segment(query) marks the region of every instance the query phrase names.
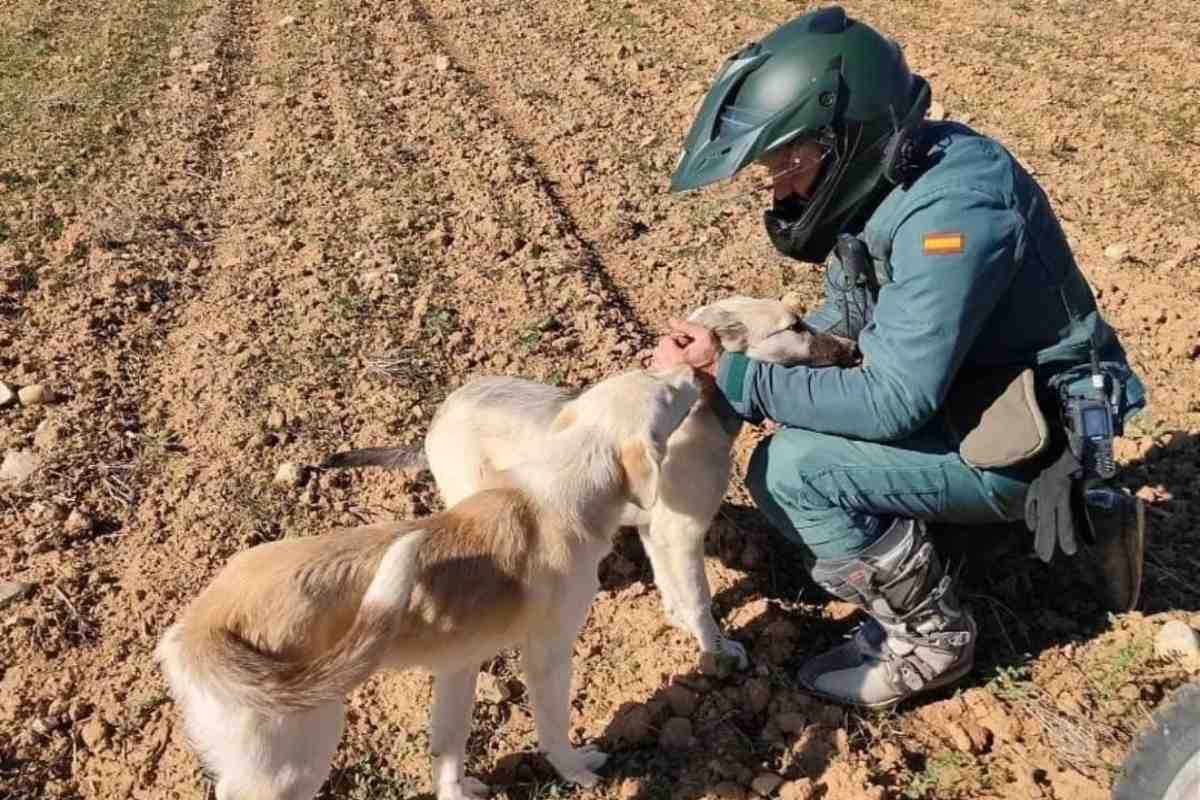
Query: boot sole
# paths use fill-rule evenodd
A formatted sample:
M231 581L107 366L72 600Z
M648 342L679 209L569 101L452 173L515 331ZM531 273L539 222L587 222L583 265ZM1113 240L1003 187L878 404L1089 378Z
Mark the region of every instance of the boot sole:
M919 696L948 686L958 681L970 672L975 664L973 656L961 666L949 672L939 676L921 689L904 697L872 704L859 702L823 692L802 679L799 681L803 689L814 696L831 701L837 704L861 709L874 710L888 709Z

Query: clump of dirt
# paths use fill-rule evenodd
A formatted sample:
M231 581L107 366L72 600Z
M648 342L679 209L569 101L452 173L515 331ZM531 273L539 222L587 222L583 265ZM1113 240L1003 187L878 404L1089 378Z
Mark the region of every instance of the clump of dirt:
M682 198L664 192L679 144L714 69L727 54L799 10L783 0L727 5L536 0L521 4L449 0L16 2L0 22L0 134L0 450L18 452L23 477L0 484L0 796L19 798L202 798L208 792L150 653L179 610L234 553L257 543L438 508L436 492L423 474L325 472L311 466L344 447L418 442L441 398L471 376L502 372L577 387L633 364L669 318L732 292L818 300L821 276L777 257L760 231L763 198L741 183ZM978 664L959 688L883 715L853 713L806 696L791 677L806 657L842 640L859 618L808 582L802 557L776 536L736 479L708 539L708 569L721 622L752 654L747 672L698 654L690 638L665 625L652 575L636 536L623 536L601 570L603 587L575 651L574 734L613 752L601 787L586 793L561 785L535 750L534 722L513 652L488 662L472 730L469 767L507 797L732 798L1102 798L1145 715L1198 672L1194 662L1154 652L1155 632L1169 618L1200 628L1197 470L1200 243L1190 231L1198 215L1196 69L1189 49L1197 9L1018 0L983 6L944 7L909 1L852 10L903 39L910 64L931 80L941 113L996 135L1043 180L1108 319L1119 329L1152 403L1121 443L1122 484L1147 500L1151 531L1140 611L1109 618L1097 604L1085 559L1042 566L1019 530L940 531L946 551L966 563L965 590L982 628ZM352 696L349 725L323 798L399 797L428 792L427 675L378 676ZM761 431L746 430L736 449L742 465ZM16 396L33 385L53 390L37 404Z

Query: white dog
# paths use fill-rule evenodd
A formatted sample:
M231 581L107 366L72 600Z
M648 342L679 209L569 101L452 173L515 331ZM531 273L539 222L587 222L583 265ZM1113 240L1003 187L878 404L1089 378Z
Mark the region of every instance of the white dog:
M694 636L703 651L728 654L744 668L749 662L743 645L725 637L711 614L711 594L704 567L704 537L724 498L732 466L732 446L742 423L720 418L702 398L668 442L657 503L637 510L624 523L636 526L652 567L669 622ZM451 394L439 407L424 441L424 449L363 448L332 455L322 466L335 468L374 465L392 467L428 466L447 506L473 493L498 471L539 456L547 448L547 437L575 394L569 390L512 377L483 377L469 382ZM695 310L688 319L713 330L725 350L743 352L753 358L790 365L825 366L850 363L855 357L855 343L830 335L811 332L799 321L804 309L790 297L780 300L735 296Z
M155 652L184 718L189 738L217 779L217 800L307 800L319 790L344 727L344 696L378 669L425 667L436 674L431 741L438 800L485 796L486 786L464 776L463 765L479 664L506 646L520 645L540 746L563 779L590 787L607 755L591 747L573 748L568 739L573 644L598 587L597 568L629 510L655 506L665 445L700 393L689 368L660 373L632 372L609 378L565 405L543 433L538 458L489 475L488 486L428 519L362 527L310 538L280 540L238 554L167 631Z

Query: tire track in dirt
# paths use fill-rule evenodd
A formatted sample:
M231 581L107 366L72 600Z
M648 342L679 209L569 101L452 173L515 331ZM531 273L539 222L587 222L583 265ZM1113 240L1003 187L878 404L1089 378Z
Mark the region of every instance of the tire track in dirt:
M161 408L145 400L154 393L153 360L183 307L196 292L217 217L207 190L219 183L224 136L224 100L232 88L223 69L239 59L236 10L225 5L201 16L166 74L158 99L130 113L131 137L113 169L86 192L77 220L68 225L50 256L52 265L71 274L69 282L57 284L54 298L31 306L25 323L36 331L45 324L39 316L66 306L78 314L47 336L25 342L26 363L54 363L69 402L49 409L35 445L53 452L40 491L80 508L95 516L95 526L63 537L60 517L49 517L50 531L35 519L29 520L31 578L45 576L43 604L61 601L62 612L45 632L38 626L20 658L3 656L13 667L4 675L15 704L29 704L18 720L45 713L46 702L72 696L76 684L93 684L87 696L92 723L120 729L120 750L160 749L170 727L152 717L154 691L138 686L148 667L146 642L154 635L161 604L145 587L141 559L178 564L179 554L151 554L156 519L146 524L148 510L161 502L154 495L156 475L173 444L162 427ZM58 779L45 785L49 795L88 783L128 790L137 780L152 781L154 767L108 748L69 749L69 758L49 767ZM123 668L133 652L132 669Z
M181 600L189 594L213 562L229 550L207 517L188 513L196 498L185 487L212 482L214 469L192 468L191 459L227 458L227 453L204 450L190 437L192 416L180 414L180 407L192 404L204 389L221 390L220 376L200 370L187 371L190 360L212 355L196 347L183 361L175 361L179 330L192 326L196 308L212 304L213 277L221 272L222 244L232 220L222 206L231 172L230 153L241 141L239 105L246 91L252 12L249 3L236 0L213 5L194 36L180 49L194 60L176 70L173 98L162 100L165 111L157 120L161 134L184 134L164 157L183 181L200 189L205 205L193 211L201 220L186 220L206 232L205 246L166 254L163 258L196 279L167 325L154 334L154 346L133 385L139 395L144 434L142 496L110 565L124 596L115 598L108 612L122 627L106 634L103 660L93 665L105 691L95 698L97 713L113 731L111 745L96 752L75 778L99 797L120 795L134 786L154 786L160 770L177 768L181 738L170 715L157 710L163 698L161 680L149 654ZM139 200L143 202L166 201L173 186L153 185ZM177 381L185 375L199 383L201 391ZM238 513L230 509L222 522L236 524Z
M506 137L531 170L533 180L552 206L559 219L564 237L570 239L581 251L581 266L587 279L595 283L602 292L606 307L613 308L633 325L639 340L636 345L641 348L649 343L647 322L641 318L622 289L614 282L594 241L581 228L579 215L564 198L552 169L532 143L530 132L505 110L507 97L503 97L494 83L488 81L477 62L466 55L472 48L452 45L446 28L422 0L409 0L413 9L411 17L425 26L431 47L446 54L464 69L461 79L472 82L470 93L486 100L490 111L500 119Z

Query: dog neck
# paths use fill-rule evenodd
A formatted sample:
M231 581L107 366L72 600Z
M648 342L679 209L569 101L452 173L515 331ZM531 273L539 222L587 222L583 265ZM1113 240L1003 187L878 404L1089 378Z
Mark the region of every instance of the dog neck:
M543 512L557 518L566 528L582 538L612 539L619 527L622 509L626 501L624 477L616 455L607 441L585 429L556 435L557 440L544 457L516 465L505 472L506 480L527 494Z
M722 430L728 438L730 447L741 431L744 422L740 417L726 413L720 413L714 405L714 401L702 396L693 406L688 417L708 414L715 418Z

